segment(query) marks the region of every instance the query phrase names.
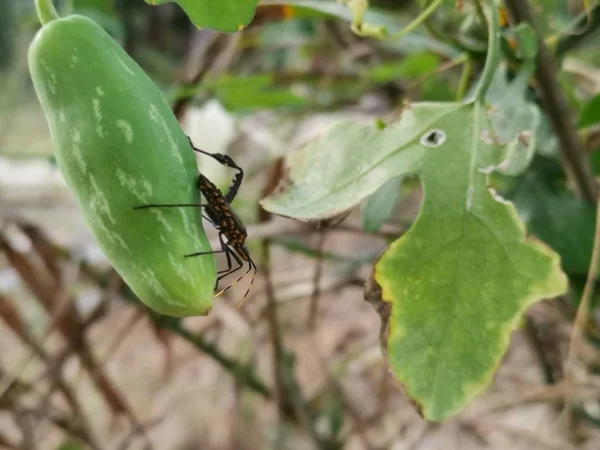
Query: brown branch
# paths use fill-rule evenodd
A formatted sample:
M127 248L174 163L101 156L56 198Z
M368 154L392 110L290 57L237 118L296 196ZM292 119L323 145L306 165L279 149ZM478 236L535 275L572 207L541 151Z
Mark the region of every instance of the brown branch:
M271 240L267 238L262 241L261 246L263 264L261 268L265 283L266 298L267 304L264 313L266 317L269 330L269 335L272 346L274 393L275 399L280 416L293 417L293 406L288 403L285 390L284 377L284 351L281 335L281 331L277 314L277 305L271 271ZM283 174L284 166L283 159L280 158L271 165L261 194L262 198L272 192L278 184ZM258 216L261 224L268 224L272 217L271 213L258 206Z
M314 287L310 301L308 325L309 329L315 330L317 325L318 309L318 303L320 296L320 280L322 276L323 266L323 259L322 255L327 233L325 230L319 232L316 251L319 256L316 261L315 266L315 271L313 279Z
M246 386L267 398L271 397L271 392L250 366L239 362L222 353L217 347L208 342L201 336L195 334L183 327L180 320L166 316L162 316L143 307L137 298L133 293L126 285L122 284L119 293L120 297L126 301L132 303L146 311L150 316L152 320L157 322L158 326L171 331L178 335L190 343L197 349L207 354L235 377L238 382ZM107 286L106 277L98 273L91 267L84 262L81 265L81 272L87 276L91 281L104 288ZM51 243L53 250L63 258L70 258L69 251L55 244ZM116 272L110 271L110 275Z
M189 104L194 97L195 93L193 91L202 81L215 63L226 49L233 38L232 36L212 31L202 30L197 30L192 36L192 41L190 45L190 49L186 57L185 68L184 81L180 88L183 93L176 99L172 106L172 110L178 120L182 119Z
M95 358L90 350L76 310L72 300L67 295L62 288L58 291L56 285L50 286L36 275L36 268L25 256L14 250L6 238L0 232L0 248L5 254L9 262L49 314L54 315L58 305L62 310L56 317L54 322L64 339L77 354L81 361L114 413L127 413L129 410L123 398L114 385L108 379L97 364Z
M541 100L560 142L560 148L568 170L572 175L580 193L589 203L595 204L597 197L597 186L594 180L583 145L577 133L572 115L565 97L561 89L556 76L557 72L556 64L553 56L544 43L534 21L530 5L528 0L504 0L511 16L516 23L526 22L536 31L538 52L536 58L536 76L542 96Z
M57 387L64 397L72 411L76 421L79 425L81 430L81 437L91 448L96 449L101 448L99 441L95 435L88 418L76 395L64 379L60 367L56 370L52 370L54 366L52 360L43 347L34 336L29 333L23 322L17 309L13 307L13 303L6 297L0 294L0 316L14 333L27 345L32 349L37 356L47 364L49 377L52 381L48 391L50 395Z

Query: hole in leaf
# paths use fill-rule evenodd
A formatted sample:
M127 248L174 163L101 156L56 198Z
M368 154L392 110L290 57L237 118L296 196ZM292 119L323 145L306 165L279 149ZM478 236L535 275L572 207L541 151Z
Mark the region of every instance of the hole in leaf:
M444 143L446 139L446 134L441 130L437 129L433 129L428 131L421 137L420 142L424 146L432 148L438 147Z

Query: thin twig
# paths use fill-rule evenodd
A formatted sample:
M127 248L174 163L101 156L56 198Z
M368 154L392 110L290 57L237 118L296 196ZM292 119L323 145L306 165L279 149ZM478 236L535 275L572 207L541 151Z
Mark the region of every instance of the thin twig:
M186 340L199 350L206 353L218 362L223 367L228 371L241 383L267 398L271 397L271 392L250 366L239 362L221 353L219 349L214 345L204 340L202 336L197 335L184 328L180 320L167 317L148 311L152 319L162 327L170 330ZM80 268L83 274L100 286L105 287L108 283L105 277L99 274L91 267L83 261ZM142 306L137 298L126 285L122 285L119 293L122 298L135 305L140 308ZM52 244L55 251L65 258L70 258L69 251L54 244Z
M597 277L600 255L600 197L597 206L597 211L595 232L593 249L586 282L573 327L565 369L565 406L563 414L568 422L570 422L571 416L571 409L572 397L571 386L573 379L573 362L580 350L583 344L584 331L588 323L590 303L592 298Z
M120 450L127 450L131 445L136 436L140 434L146 434L149 429L158 425L164 420L164 417L159 417L146 422L132 428L129 434L125 437L120 445L116 447Z
M271 274L271 240L267 238L262 241L261 245L263 265L262 272L265 283L266 304L265 313L269 331L269 335L272 347L274 390L275 400L277 405L280 421L283 416L290 416L290 412L293 410L287 401L287 396L285 391L284 374L284 351L281 335L281 331L278 318L277 305L273 280ZM279 183L284 173L284 160L280 158L274 161L269 169L264 186L260 195L265 197L273 191ZM258 216L261 224L268 224L272 218L272 214L259 206L258 207ZM280 434L276 435L279 439Z
M573 177L579 191L585 200L592 204L596 203L598 189L591 172L585 150L577 133L571 111L556 76L558 72L554 58L542 40L533 19L533 15L528 0L506 0L505 3L512 17L516 23L525 22L532 26L536 33L537 38L536 75L544 106L547 113L560 142L560 148L566 164Z

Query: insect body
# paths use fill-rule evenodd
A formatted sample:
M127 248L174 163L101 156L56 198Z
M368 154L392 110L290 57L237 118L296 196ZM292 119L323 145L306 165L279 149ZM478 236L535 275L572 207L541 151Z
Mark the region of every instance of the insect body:
M198 187L208 204L202 205L207 216L203 216L219 231L219 239L222 249L218 251L193 253L185 257L197 256L205 254L225 253L228 267L218 273L217 281L235 272L243 267L245 261L249 264L246 272L233 283L218 293L217 296L226 291L247 275L253 268L255 274L257 269L245 244L247 234L245 226L227 201L227 195L223 195L217 187L201 173L198 179ZM247 296L254 280L254 275L249 287L243 298ZM232 268L232 258L237 262L237 267Z
M248 270L234 282L217 293L215 297L219 296L245 277L250 271L255 270L250 285L243 298L247 296L252 286L257 269L245 244L247 234L245 226L232 208L230 204L237 194L243 179L243 171L228 155L209 153L194 147L190 139L190 144L193 150L211 157L226 166L236 169L237 172L226 194L222 193L207 177L200 173L198 177L197 186L207 203L195 204L152 204L135 207L135 209L142 209L160 207L198 207L203 208L205 213L201 215L219 231L219 241L221 245L221 250L206 252L199 252L183 255L188 258L210 254L224 253L227 260L227 268L218 272L215 289L221 279L241 269L246 261L248 265ZM233 267L232 258L238 266Z

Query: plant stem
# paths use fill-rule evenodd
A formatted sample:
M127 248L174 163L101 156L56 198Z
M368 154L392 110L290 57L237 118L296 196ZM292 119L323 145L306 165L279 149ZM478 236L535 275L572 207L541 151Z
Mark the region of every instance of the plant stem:
M569 106L556 77L557 71L554 58L542 40L533 19L533 15L528 0L505 0L506 5L515 23L524 22L530 24L537 35L536 78L539 84L540 96L545 110L550 120L560 143L560 149L569 173L573 178L581 195L591 204L596 203L598 189L590 168L585 150L577 133Z
M489 25L481 4L481 0L473 0L473 1L475 8L476 14L482 26L487 27L489 30Z
M477 87L474 94L473 99L478 102L483 102L486 93L493 78L497 66L499 54L499 41L498 37L499 33L499 22L498 13L493 3L490 9L492 18L488 21L489 26L488 35L488 49L484 69Z
M581 347L583 334L589 319L589 311L591 302L597 277L600 255L600 200L597 205L597 212L594 241L591 259L586 282L573 326L566 364L565 365L565 408L563 412L567 418L570 418L570 411L572 399L573 369L572 371L573 362Z
M423 23L438 7L442 4L443 0L435 0L416 18L409 24L400 31L391 36L391 39L397 39L411 32Z
M470 77L471 77L473 66L473 60L468 56L464 63L463 69L457 91L457 100L462 100L465 96L468 86Z
M38 17L42 25L45 25L50 22L54 20L60 18L55 7L51 0L35 0L36 9L37 11Z

